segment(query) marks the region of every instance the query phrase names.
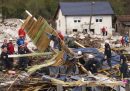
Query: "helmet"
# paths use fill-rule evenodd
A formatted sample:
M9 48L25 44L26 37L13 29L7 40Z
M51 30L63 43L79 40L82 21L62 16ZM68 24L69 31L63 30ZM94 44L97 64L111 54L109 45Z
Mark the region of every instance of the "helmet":
M109 43L109 40L106 40L105 43Z
M89 53L88 58L94 58L94 55L90 54Z
M82 55L82 51L78 51L78 55Z
M9 40L13 40L11 37Z

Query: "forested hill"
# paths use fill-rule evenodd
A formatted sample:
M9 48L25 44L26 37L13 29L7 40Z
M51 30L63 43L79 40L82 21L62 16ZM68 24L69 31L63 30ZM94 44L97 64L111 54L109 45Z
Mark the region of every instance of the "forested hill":
M7 18L23 18L24 14L23 16L23 13L25 10L26 9L30 11L33 15L37 17L37 16L41 16L40 15L45 17L47 19L52 19L52 18L54 15L58 5L58 2L60 1L64 2L62 1L72 1L70 2L74 1L72 2L81 1L109 1L111 3L112 7L115 12L115 14L130 14L130 0L4 0L0 0L0 12L4 12L3 13L6 19Z

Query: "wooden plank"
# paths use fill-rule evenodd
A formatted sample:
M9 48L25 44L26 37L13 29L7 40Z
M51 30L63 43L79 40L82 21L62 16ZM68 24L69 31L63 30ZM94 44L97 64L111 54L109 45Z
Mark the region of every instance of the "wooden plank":
M44 18L40 17L37 22L31 22L33 23L29 25L29 20L32 21L32 20L28 19L27 23L28 21L28 23L25 24L25 26L29 26L27 25L31 26L27 29L29 29L27 32L26 28L28 27L25 27L25 29L30 38L34 41L33 42L37 47L39 51L44 52L48 47L50 43L50 39L48 37L46 33L52 34L58 37L59 37L58 33L50 26ZM68 48L65 44L64 41L63 41L60 39L61 42L60 43L63 50L70 55L70 53L72 57L74 55L73 51ZM46 28L45 25L44 24L46 24Z
M74 41L74 43L83 48L87 48L76 41Z
M43 23L43 21L42 17L39 17L37 22L36 22L34 26L33 24L34 27L30 29L27 33L32 40L34 39L36 35L39 30L39 29Z
M39 39L42 35L45 29L46 29L47 23L45 22L40 29L37 34L33 41L34 43L35 45Z
M30 16L28 16L24 23L23 23L21 27L24 29L25 29L25 27L29 21L32 17Z
M62 60L64 53L64 51L60 51L62 52L57 56L55 60L57 61L51 66L58 66L64 63L63 58Z
M65 82L61 80L57 79L44 75L43 74L43 78L45 78L51 80L52 83L55 84L60 84L65 87L66 87L70 86L68 87L76 86L86 86L90 87L97 86L107 86L111 87L116 86L120 86L124 85L122 81L116 81L108 79L108 77L104 77L107 79L105 80L101 80L100 81L100 76L99 79L95 80L97 81L83 81L79 80L77 81ZM95 79L98 78L98 76L94 76Z
M57 91L63 91L63 86L61 84L57 84Z
M100 70L97 72L101 72L105 71L110 70L110 68L105 68ZM119 66L119 64L112 66L112 68L118 68Z
M14 58L23 57L36 56L42 56L53 55L55 53L51 52L46 52L42 53L36 53L24 54L20 54L16 55L18 54L14 55L16 54L12 55L8 55L9 58Z
M35 65L28 69L28 72L30 75L39 69L44 68L42 67L47 67L54 64L57 60L57 57L58 59L60 54L61 56L62 51L59 52L53 56L50 60L46 60L43 64L37 65Z

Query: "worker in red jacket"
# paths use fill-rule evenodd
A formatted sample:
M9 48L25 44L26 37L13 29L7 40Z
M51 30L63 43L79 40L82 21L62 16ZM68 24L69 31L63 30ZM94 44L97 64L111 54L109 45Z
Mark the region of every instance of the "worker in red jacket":
M10 37L9 42L7 45L8 54L10 55L14 54L15 50L14 52L14 45L12 41L14 40L11 38ZM8 58L8 59L10 62L10 68L13 68L13 58Z
M11 38L10 37L9 42L7 47L9 54L14 54L14 44L12 42L13 39Z
M58 35L61 40L64 40L64 36L62 35L60 31L58 31Z
M20 28L18 32L19 37L24 37L25 39L26 35L25 30L22 28Z

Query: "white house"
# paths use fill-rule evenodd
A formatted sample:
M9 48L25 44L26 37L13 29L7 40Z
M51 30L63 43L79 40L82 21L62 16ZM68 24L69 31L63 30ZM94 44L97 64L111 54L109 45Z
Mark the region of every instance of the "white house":
M65 34L70 34L75 31L82 32L85 30L86 31L88 32L86 33L90 33L90 30L93 30L95 34L101 34L101 30L104 26L105 27L108 33L111 34L112 34L112 16L114 13L109 2L103 2L99 1L101 2L61 2L60 1L59 6L55 15L56 27L56 29L61 31L62 34L67 35ZM89 29L90 22L91 20L91 26L89 31ZM92 17L91 19L90 21L90 17Z

